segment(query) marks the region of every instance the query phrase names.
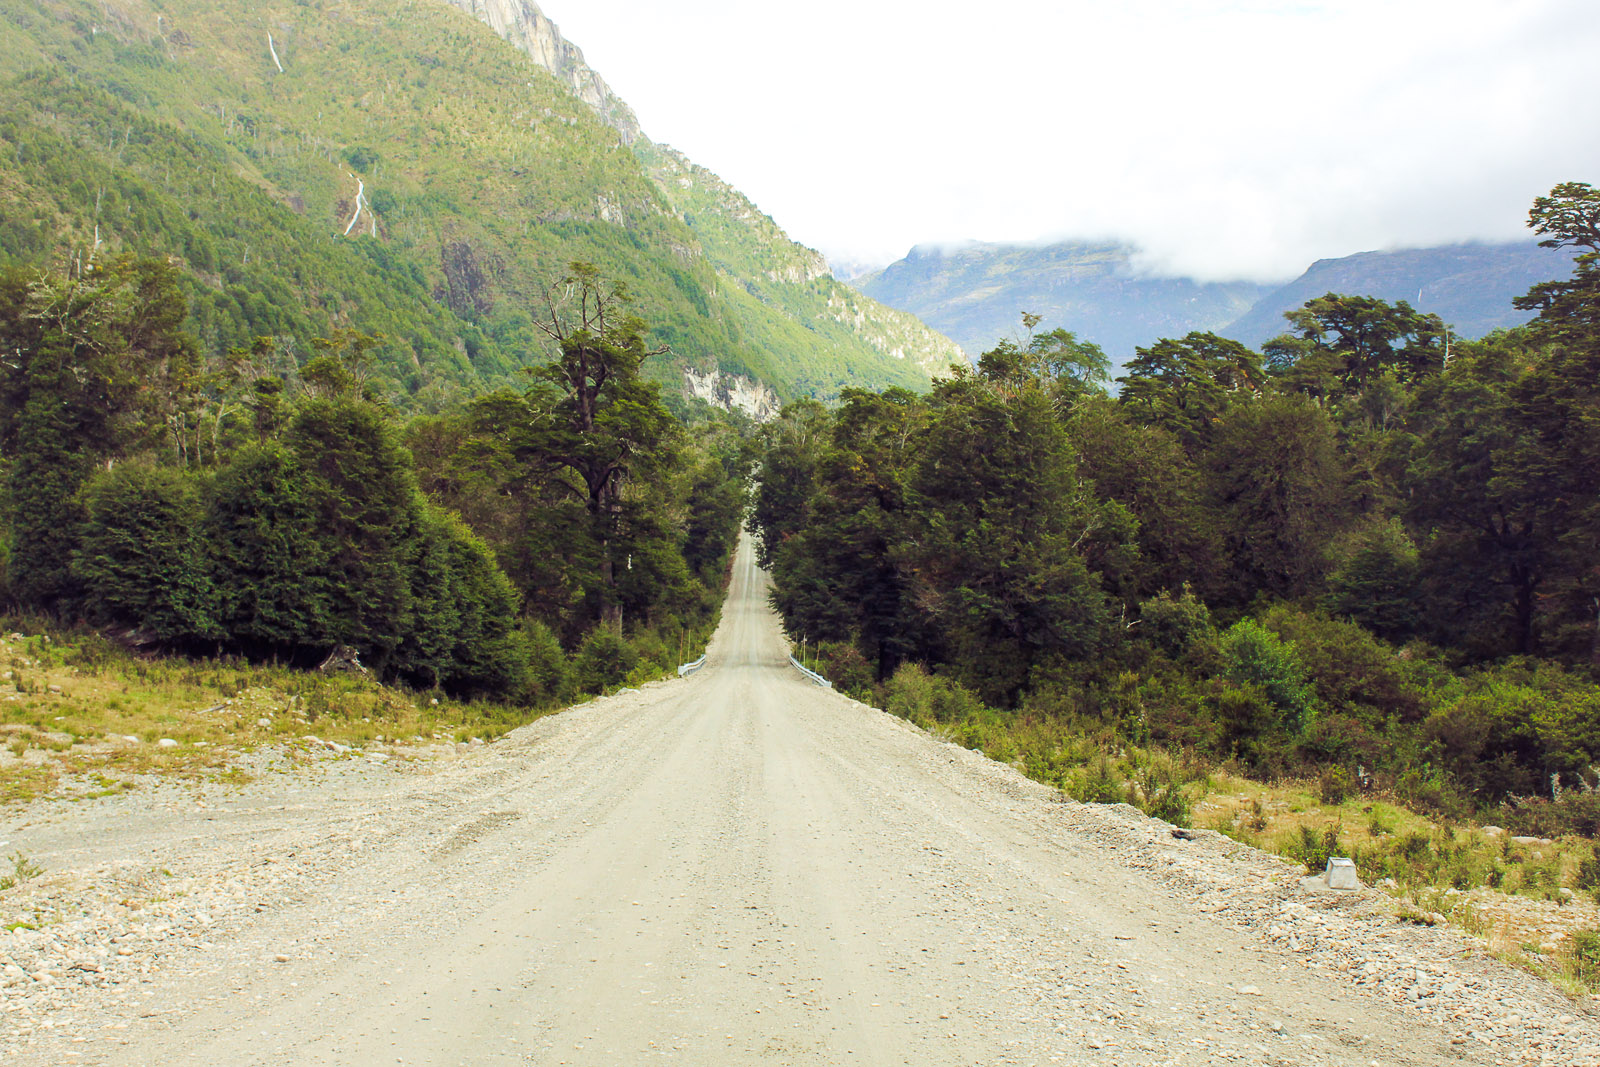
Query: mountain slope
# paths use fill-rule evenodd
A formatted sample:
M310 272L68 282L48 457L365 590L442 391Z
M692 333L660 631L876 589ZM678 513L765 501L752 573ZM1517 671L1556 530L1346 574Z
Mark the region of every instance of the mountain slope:
M654 143L641 131L635 115L585 62L581 52L561 36L559 29L532 0L442 0L473 15L564 82L633 148L665 201L698 238L703 252L730 286L725 292L744 328L760 331L760 321L775 314L812 333L824 344L849 352L864 343L877 353L904 362L887 383L916 387L964 357L958 346L911 315L885 306L834 280L822 254L793 242L775 221L715 174L669 146ZM803 393L827 388L827 382L804 375L794 383ZM865 360L863 379L884 373L873 360Z
M980 353L1018 330L1022 312L1043 315L1042 329L1062 327L1102 346L1117 363L1132 357L1134 348L1165 336L1178 336L1196 329L1214 329L1241 316L1269 287L1246 282L1210 283L1139 276L1132 267L1132 248L1113 242L1064 242L1040 247L975 243L950 249L917 247L901 260L854 283L864 294L913 314L952 337L970 353Z
M833 346L864 342L876 351L906 364L901 384L916 385L921 376L942 374L950 364L966 358L958 345L911 314L893 309L834 279L822 254L791 241L778 225L730 185L670 147L642 141L634 146L663 196L696 235L719 274L762 305L782 312Z
M831 394L848 384L926 384L923 370L858 338L828 338L724 277L626 143L629 113L571 49L556 51L560 77L538 66L476 19L437 0L388 0L360 5L271 2L244 9L215 0L51 0L27 4L4 0L0 10L0 263L59 267L127 251L176 257L187 271L197 333L213 353L270 335L286 358L304 361L314 341L344 327L385 335L376 358L403 404L434 407L446 393L487 388L547 354L533 320L544 311L543 293L573 259L588 260L630 287L657 340L673 345L674 357L652 361L652 374L681 387L685 368L750 374L788 395Z
M1253 347L1285 331L1284 313L1328 292L1376 297L1392 302L1405 300L1421 311L1439 314L1461 337L1478 338L1498 328L1509 328L1529 321L1533 315L1513 309L1512 301L1538 282L1568 276L1573 263L1570 251L1541 248L1533 241L1498 244L1468 244L1384 252L1367 252L1341 258L1318 260L1301 277L1262 298L1246 315L1219 331Z

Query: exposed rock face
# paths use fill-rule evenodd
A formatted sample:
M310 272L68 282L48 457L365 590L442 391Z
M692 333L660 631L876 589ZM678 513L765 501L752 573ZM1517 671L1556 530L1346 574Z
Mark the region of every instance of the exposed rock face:
M638 120L626 103L614 95L603 78L586 64L581 50L563 37L559 29L532 0L443 0L448 4L472 15L493 29L498 35L529 55L537 65L551 72L619 134L625 144L633 144L641 135Z
M684 367L684 387L686 395L700 399L723 410L738 410L758 422L765 422L777 417L781 407L780 399L770 388L750 378L714 371L702 373L690 367Z

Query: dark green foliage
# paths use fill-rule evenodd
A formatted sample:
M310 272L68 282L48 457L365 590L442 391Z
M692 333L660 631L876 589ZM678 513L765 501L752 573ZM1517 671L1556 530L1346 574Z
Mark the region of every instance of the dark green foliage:
M1158 744L1261 774L1313 776L1329 804L1372 789L1456 818L1493 804L1495 822L1586 834L1600 827L1600 689L1591 672L1600 659L1600 363L1600 327L1585 326L1583 264L1530 329L1452 345L1446 368L1442 325L1400 304L1327 296L1294 316L1297 334L1273 348L1277 371L1263 380L1254 354L1200 334L1150 347L1114 401L1054 369L1024 342L1003 345L923 398L850 394L835 413L794 407L771 433L751 527L763 535L778 606L792 632L877 656L879 702L1085 795L1119 796L1179 818L1181 794L1142 774L1138 760L1098 774L1062 736L1129 748ZM1535 212L1550 233L1591 248L1593 205L1588 187L1559 188ZM1451 859L1438 869L1453 880L1492 876ZM1554 653L1560 661L1494 658L1518 651Z
M307 472L294 454L278 443L242 450L212 482L206 520L206 539L211 548L218 599L217 616L223 630L240 646L258 654L290 655L309 642L323 643L332 625L334 593L330 584L332 544L320 535Z
M987 700L999 704L1014 703L1038 660L1049 654L1081 659L1098 650L1108 620L1104 594L1082 550L1089 538L1106 529L1113 541L1121 531L1078 481L1074 454L1046 396L1032 388L1009 400L979 382L956 380L944 389L908 490L914 502L907 532L911 548L905 556L917 606L940 637L944 653L961 677Z
M1226 588L1225 552L1217 509L1212 505L1204 471L1186 451L1175 433L1159 425L1141 425L1125 406L1104 397L1087 397L1074 404L1065 429L1079 453L1081 469L1091 474L1097 494L1123 507L1137 523L1137 562L1124 569L1123 581L1141 596L1189 584L1203 596L1216 596Z
M1443 368L1445 324L1435 315L1418 313L1403 300L1393 306L1377 298L1328 293L1285 315L1294 330L1263 345L1269 368L1293 391L1316 397L1355 396L1370 383L1391 372L1402 382L1416 381L1437 373Z
M557 704L567 702L578 694L577 680L572 663L549 626L537 620L528 620L523 626L524 642L528 650L528 694L531 702L539 704Z
M1342 466L1334 426L1324 410L1298 397L1270 396L1258 402L1231 407L1218 426L1207 458L1214 496L1223 514L1224 542L1231 560L1232 600L1245 603L1261 592L1274 597L1297 597L1318 589L1327 569L1326 549L1348 520L1348 503L1344 495Z
M864 694L870 697L875 679L874 665L868 661L854 645L840 642L825 642L817 647L811 657L816 670L826 678L833 682L838 690L851 694Z
M601 626L590 632L580 644L575 655L575 671L579 686L586 691L603 692L622 683L638 663L638 652L623 636L607 627Z
M1126 365L1119 396L1120 403L1142 424L1162 427L1177 436L1191 452L1207 443L1219 418L1232 403L1254 399L1266 382L1260 355L1231 340L1209 333L1193 332L1181 340L1162 340L1148 348L1138 348L1136 358Z
M1343 557L1329 577L1324 603L1332 613L1346 617L1383 638L1394 640L1404 639L1415 631L1420 621L1419 605L1420 575L1417 549L1397 519L1375 525L1355 535Z
M463 693L522 693L528 684L530 649L527 637L517 627L519 599L511 583L497 565L489 548L457 517L428 506L422 509L410 570L414 622L397 652L403 673L419 683Z
M284 440L304 473L304 495L323 550L318 554L322 567L314 578L329 591L329 610L309 639L355 646L373 657L382 670L414 622L412 589L407 570L412 543L418 537L419 507L410 463L378 409L361 401L315 399L306 403L288 429Z
M1186 585L1179 597L1173 597L1167 590L1141 604L1139 621L1141 638L1170 657L1180 658L1188 654L1199 644L1209 644L1216 641L1217 633L1208 608Z
M182 329L184 305L174 268L164 263L123 258L86 277L67 279L12 272L0 279L0 348L10 357L0 363L0 445L10 457L11 587L24 604L58 610L75 604L79 591L71 569L73 542L82 512L76 495L98 457L120 457L150 444L169 415L186 403L182 384L194 362L192 343Z
M0 330L14 355L0 374L0 445L8 456L9 590L31 609L69 610L173 648L230 651L312 665L348 645L381 677L460 694L554 702L576 695L571 666L550 626L522 618L525 599L496 556L519 562L518 576L537 581L541 566L564 568L561 607L548 616L566 628L597 619L610 602L673 633L701 626L711 613L743 506L746 451L737 427L715 427L685 456L654 392L623 362L605 370L606 387L592 390L590 423L552 431L545 392L491 394L463 412L418 420L408 438L423 447L429 486L444 499L475 503L486 536L421 493L416 465L387 409L374 401L374 338L348 329L322 340L292 392L274 370L276 343L264 338L218 367L199 369L181 329L184 302L170 267L120 260L85 280L0 275ZM662 636L644 630L620 645L621 671L669 669L674 658ZM598 519L573 472L595 455L605 459L610 487ZM636 370L642 327L630 321L625 340ZM614 673L591 654L585 662L590 682ZM635 489L622 476L640 470L653 477ZM691 544L700 575L692 575L683 553ZM608 543L617 574L602 567Z
M83 587L85 607L93 617L132 624L150 638L164 643L217 639L223 635L213 614L218 603L201 534L203 507L195 480L179 471L130 462L92 479L83 491L84 521L78 533L72 571Z

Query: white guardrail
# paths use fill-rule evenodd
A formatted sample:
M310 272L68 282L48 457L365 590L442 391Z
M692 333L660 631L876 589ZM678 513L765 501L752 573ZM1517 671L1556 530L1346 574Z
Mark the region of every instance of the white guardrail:
M788 657L790 663L804 675L818 685L829 689L833 689L833 683L819 674L809 669L796 659L791 653Z
M698 660L685 664L679 666L677 670L680 678L693 673L703 667L707 659L707 655L702 655Z

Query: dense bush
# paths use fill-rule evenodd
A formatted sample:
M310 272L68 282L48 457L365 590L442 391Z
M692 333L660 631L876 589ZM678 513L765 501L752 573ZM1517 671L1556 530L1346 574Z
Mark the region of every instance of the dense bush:
M126 463L91 480L83 492L84 518L73 559L73 570L82 585L87 609L100 620L135 626L152 640L186 642L218 639L224 635L215 616L217 597L200 531L203 509L196 481L180 471Z
M575 673L580 687L585 691L599 693L621 684L639 661L638 652L625 637L603 625L590 632L581 642L575 654Z
M1267 719L1268 724L1298 735L1309 724L1315 711L1314 692L1294 646L1253 620L1243 618L1222 635L1222 652L1225 676L1238 685L1256 687L1277 711L1276 722Z

